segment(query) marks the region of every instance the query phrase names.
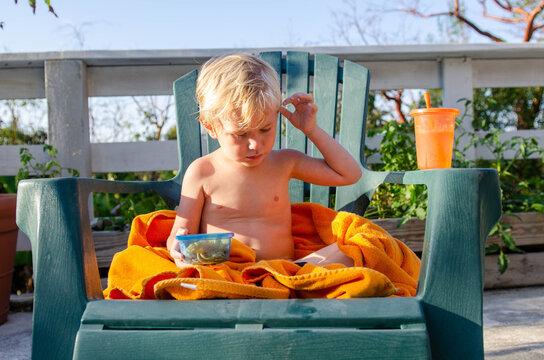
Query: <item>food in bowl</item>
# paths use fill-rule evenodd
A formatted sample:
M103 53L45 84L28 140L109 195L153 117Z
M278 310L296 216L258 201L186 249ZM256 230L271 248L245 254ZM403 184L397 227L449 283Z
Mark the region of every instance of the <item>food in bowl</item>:
M207 234L176 235L176 238L179 242L180 246L180 252L183 256L183 262L189 264L216 264L228 260L230 253L231 239L234 234L232 233L211 233Z

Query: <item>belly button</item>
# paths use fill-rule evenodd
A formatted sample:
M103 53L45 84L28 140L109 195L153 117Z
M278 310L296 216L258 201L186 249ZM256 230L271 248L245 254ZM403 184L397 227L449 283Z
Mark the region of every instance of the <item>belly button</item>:
M275 202L279 201L279 197L277 196L275 196L274 199L274 201L277 201Z

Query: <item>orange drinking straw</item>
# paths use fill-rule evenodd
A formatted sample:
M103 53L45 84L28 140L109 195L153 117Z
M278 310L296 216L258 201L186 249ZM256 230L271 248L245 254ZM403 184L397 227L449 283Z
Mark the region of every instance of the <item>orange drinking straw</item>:
M424 97L426 105L427 108L431 108L430 96L429 92L425 92L424 95Z

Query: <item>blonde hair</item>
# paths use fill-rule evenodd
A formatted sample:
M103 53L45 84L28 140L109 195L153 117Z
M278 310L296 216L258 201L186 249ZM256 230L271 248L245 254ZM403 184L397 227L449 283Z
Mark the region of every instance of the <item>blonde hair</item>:
M211 59L203 65L198 77L196 92L200 108L199 120L206 128L220 129L222 121L233 121L243 128L256 127L263 120L265 111L270 110L277 111L281 103L281 93L279 81L275 70L267 63L258 57L248 54L236 54L223 56Z

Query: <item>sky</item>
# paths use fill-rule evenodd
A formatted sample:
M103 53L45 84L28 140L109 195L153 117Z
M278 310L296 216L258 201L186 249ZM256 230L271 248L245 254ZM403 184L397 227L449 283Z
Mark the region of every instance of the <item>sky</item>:
M429 43L448 42L438 28L448 20L444 18L420 19L400 11L403 3L410 4L419 3L426 13L445 11L450 0L393 0L386 2L382 0L146 0L50 0L58 18L49 13L44 0L37 0L37 13L33 15L27 0L2 0L0 7L0 20L4 25L0 33L0 52L34 52L76 50L196 49L203 48L246 48L383 44ZM480 5L477 0L466 0L467 17L478 21L487 30L494 30L496 23L482 21ZM362 28L367 30L367 37L363 39L352 30L346 30L347 37L341 36L341 28L348 25L348 15L360 14ZM489 42L489 40L470 32L470 42ZM500 11L489 6L489 12L495 15L505 15Z
M4 22L4 29L0 31L0 52L34 52L68 50L181 49L251 47L301 46L318 43L324 45L333 45L334 20L331 15L334 6L342 5L342 1L318 0L298 0L248 1L236 0L220 1L156 0L118 0L114 1L100 0L87 1L71 0L50 0L58 18L49 13L43 0L37 0L37 8L34 16L26 0L19 0L17 6L12 0L2 0L0 20Z

